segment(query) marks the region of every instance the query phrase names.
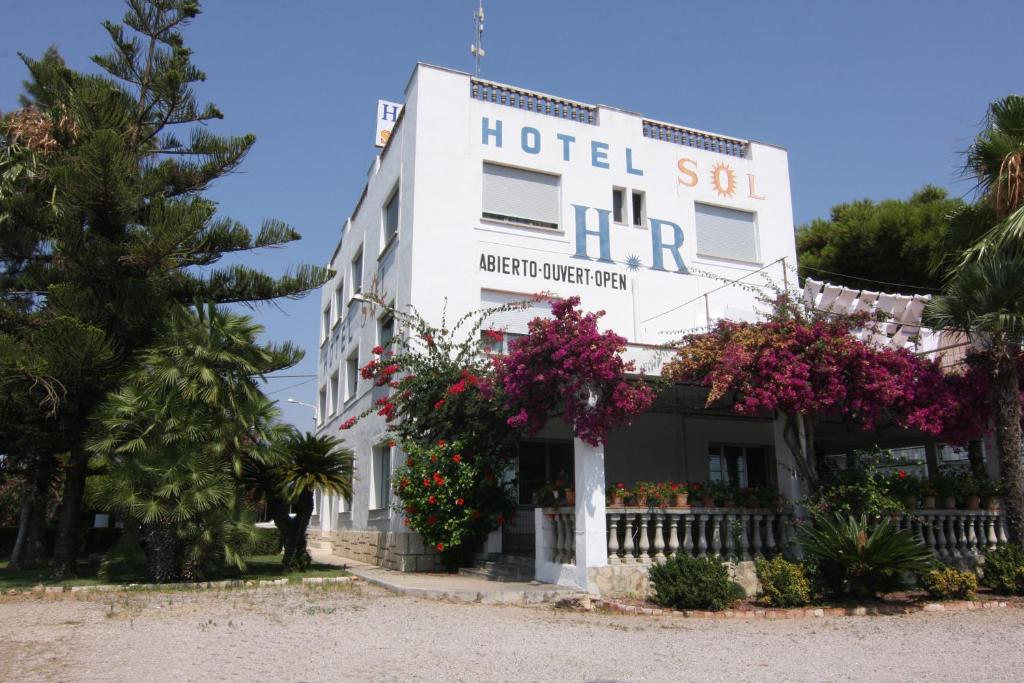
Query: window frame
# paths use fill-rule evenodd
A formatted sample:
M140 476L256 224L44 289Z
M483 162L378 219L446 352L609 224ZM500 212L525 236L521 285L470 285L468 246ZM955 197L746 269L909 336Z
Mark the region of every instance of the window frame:
M630 190L629 195L630 199L629 206L629 225L634 228L643 229L646 227L646 219L647 215L646 208L646 192L643 190L634 189ZM637 198L639 198L639 216L636 215L636 210Z
M564 234L562 211L562 175L558 173L494 162L485 159L482 163L481 170L481 220L504 226L519 228L526 228L546 233ZM521 173L547 177L555 180L556 204L557 219L554 224L547 222L522 216L513 216L486 211L485 201L486 197L483 187L487 173L487 167L507 169Z
M365 262L363 245L359 245L353 256L350 260L349 281L350 287L349 305L353 302L356 296L362 294L362 284ZM358 262L358 279L356 265Z
M391 502L391 480L394 448L390 446L386 442L373 446L371 450L371 499L368 506L368 510L388 510Z
M400 229L401 211L400 188L400 183L396 182L395 186L382 206L381 211L381 245L380 254L382 255L388 250L392 243L398 239ZM388 235L388 217L390 208L393 204L397 204L396 208L395 219L394 232Z
M355 400L358 395L359 385L359 348L358 344L353 351L345 357L345 368L346 376L344 404L346 405Z
M612 186L612 220L615 225L628 225L627 209L628 210L626 199L628 191L626 188L618 186ZM616 219L616 196L620 197L619 213L619 217Z

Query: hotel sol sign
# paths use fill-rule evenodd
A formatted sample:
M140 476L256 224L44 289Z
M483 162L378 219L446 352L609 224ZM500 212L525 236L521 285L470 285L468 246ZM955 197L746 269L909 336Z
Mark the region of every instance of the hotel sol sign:
M592 266L559 264L492 253L480 253L479 266L480 271L540 280L626 290L625 273L600 267L600 264L619 265L612 257L611 230L611 209L572 204L575 242L572 258L591 262ZM537 128L523 126L518 131L507 129L502 119L481 118L481 144L500 149L507 145L516 145L527 155L538 155L545 144L554 145L565 162L589 163L594 168L610 170L615 163L628 174L644 177L644 171L630 146L616 151L609 144L599 140L579 141L572 134L558 133L546 140ZM672 221L653 217L647 217L650 239L650 270L689 274L681 252L685 237L681 226ZM739 190L740 182L734 169L727 162L721 161L712 165L707 177L712 189L722 198L733 198ZM701 170L697 160L683 156L676 161L677 187L696 188L701 182ZM748 199L765 200L764 195L758 193L755 174L747 173L745 185ZM640 257L629 256L624 263L629 270L638 271L643 267Z

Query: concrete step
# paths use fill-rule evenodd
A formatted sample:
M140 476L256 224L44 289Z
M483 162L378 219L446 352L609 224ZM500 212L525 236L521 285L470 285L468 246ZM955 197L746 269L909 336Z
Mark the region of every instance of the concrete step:
M307 541L307 548L314 550L333 551L333 544L329 539L315 538L309 538Z
M458 575L469 577L480 578L491 581L502 582L528 582L533 580L534 576L533 572L520 572L498 571L488 568L472 568L461 568Z
M525 556L511 555L497 553L493 553L486 556L477 558L477 563L488 562L516 566L533 571L535 566L534 558Z

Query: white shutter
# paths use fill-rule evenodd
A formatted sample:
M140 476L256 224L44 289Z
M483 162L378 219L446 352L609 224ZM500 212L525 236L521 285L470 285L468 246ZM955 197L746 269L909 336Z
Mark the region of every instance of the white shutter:
M536 318L552 318L550 303L547 299L531 303L529 307L495 313L487 318L482 328L500 330L514 334L525 334L528 330L528 322ZM491 308L509 303L529 300L532 295L481 290L481 308Z
M559 224L559 177L547 174L491 164L483 163L483 213L485 217L546 227L557 228Z
M695 203L696 219L697 247L697 255L728 259L751 263L759 263L756 225L754 213Z

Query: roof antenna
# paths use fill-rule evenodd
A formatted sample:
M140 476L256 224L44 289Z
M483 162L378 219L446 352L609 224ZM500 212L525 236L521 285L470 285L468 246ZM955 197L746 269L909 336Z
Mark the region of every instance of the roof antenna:
M480 68L481 58L485 56L485 51L482 46L482 36L484 28L484 12L482 4L483 0L479 0L479 5L478 10L474 13L474 17L476 24L476 37L475 42L471 45L470 52L475 56L475 76L480 77Z

